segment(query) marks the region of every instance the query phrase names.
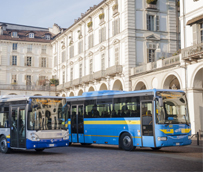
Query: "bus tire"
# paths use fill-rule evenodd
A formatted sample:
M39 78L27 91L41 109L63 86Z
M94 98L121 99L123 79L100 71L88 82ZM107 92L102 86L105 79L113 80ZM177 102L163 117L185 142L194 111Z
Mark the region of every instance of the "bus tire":
M150 148L155 151L157 150L160 150L161 148L162 147L158 147L154 148Z
M131 135L128 133L123 133L120 138L120 143L119 147L120 147L124 150L128 151L132 151L134 149L133 142Z
M6 153L5 154L10 152L10 148L9 150L7 143L7 140L5 136L1 136L0 141L0 150L2 153Z
M81 143L81 145L86 146L88 146L92 144L90 143Z
M72 144L72 142L69 142L68 146L71 146Z
M40 149L35 149L36 152L43 152L45 150L42 148Z

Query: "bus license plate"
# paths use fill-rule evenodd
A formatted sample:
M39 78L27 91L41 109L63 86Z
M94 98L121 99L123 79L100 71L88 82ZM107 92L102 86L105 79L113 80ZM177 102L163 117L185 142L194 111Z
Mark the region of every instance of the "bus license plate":
M181 145L179 144L181 143L176 143L177 146Z
M54 147L54 144L49 144L49 147Z

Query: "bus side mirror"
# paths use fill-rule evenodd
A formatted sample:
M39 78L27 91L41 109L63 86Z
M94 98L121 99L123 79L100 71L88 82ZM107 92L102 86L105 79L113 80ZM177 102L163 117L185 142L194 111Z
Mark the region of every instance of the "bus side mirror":
M160 108L161 107L163 107L163 99L162 98L158 98Z

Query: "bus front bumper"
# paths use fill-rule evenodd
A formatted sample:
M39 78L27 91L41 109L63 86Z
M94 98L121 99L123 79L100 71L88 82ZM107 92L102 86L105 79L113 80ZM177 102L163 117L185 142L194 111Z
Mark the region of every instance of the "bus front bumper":
M47 148L62 147L67 147L69 144L69 140L57 139L43 139L39 141L32 141L28 139L26 141L26 148L29 149L36 149Z

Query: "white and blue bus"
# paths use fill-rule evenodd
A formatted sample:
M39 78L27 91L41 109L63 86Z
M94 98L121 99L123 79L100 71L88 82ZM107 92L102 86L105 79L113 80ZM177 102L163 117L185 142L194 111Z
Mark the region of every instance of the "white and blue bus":
M55 97L47 97L41 96L37 97L35 96L31 97L25 96L2 96L0 99L0 151L4 153L8 152L12 149L20 149L24 150L29 149L34 149L37 151L42 151L46 148L60 147L69 145L68 117L67 111L68 112L65 98Z
M99 144L107 144L116 145L125 150L132 150L136 147L149 147L155 150L169 146L182 146L191 144L191 130L186 95L183 91L177 90L159 90L154 89L150 90L145 90L128 92L120 91L105 91L89 92L85 93L81 96L75 97L67 97L67 103L70 107L69 127L70 143L81 143L82 145Z

